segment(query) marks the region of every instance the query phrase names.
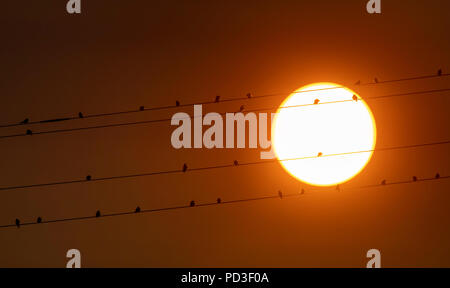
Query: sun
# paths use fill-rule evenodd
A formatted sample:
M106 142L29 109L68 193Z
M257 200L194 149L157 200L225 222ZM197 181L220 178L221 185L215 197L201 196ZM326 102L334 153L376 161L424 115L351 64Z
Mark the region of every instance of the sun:
M279 107L275 116L272 129L273 133L272 140L275 154L286 171L299 180L315 186L328 186L343 183L355 177L367 164L372 156L376 141L376 127L373 115L369 107L363 99L353 91L340 85L332 83L315 83L300 88L288 96ZM337 154L360 151L367 151L367 152L338 155L332 155Z

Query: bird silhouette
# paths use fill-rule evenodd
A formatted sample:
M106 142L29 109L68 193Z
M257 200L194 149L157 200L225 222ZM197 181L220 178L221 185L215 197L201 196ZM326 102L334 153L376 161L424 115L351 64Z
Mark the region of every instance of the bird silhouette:
M302 187L300 195L301 194L302 196L305 192L305 191Z
M248 99L249 97L249 100L252 96L252 94L251 93L247 93L246 95Z
M135 210L135 213L140 213L141 211L141 209L138 205Z
M374 82L376 83L380 83L379 82L377 78L374 78Z
M37 223L42 223L42 218L40 217L37 218Z
M25 119L24 120L19 123L21 124L28 124L29 123L29 119L27 118Z
M99 209L98 211L97 211L95 216L98 217L102 216L101 215L101 213Z
M338 184L336 187L337 192L338 191L340 191L340 186Z
M84 116L81 111L80 113L79 111L78 116L80 118L84 118Z
M222 201L221 198L217 198L217 202L219 205Z
M26 135L32 135L33 134L32 130L28 129L26 132Z
M177 99L176 103L176 107L179 107L180 105L180 103Z
M236 166L240 165L239 164L237 160L234 160L234 165Z
M354 96L353 94L352 99L357 102L358 100L358 98L355 94Z
M439 69L438 72L438 76L442 76L442 69Z
M217 104L220 100L220 96L218 94L215 99L215 101Z
M20 221L21 220L17 219L16 218L15 223L18 229L19 227L20 229Z
M439 179L440 178L440 174L438 172L435 176L436 179Z
M417 177L415 176L412 177L412 178L415 183L417 181Z
M319 104L320 100L319 99L315 99L314 102L314 104Z
M359 80L354 84L356 85L360 85L361 83L361 81Z
M190 207L194 207L195 205L195 201L192 200L190 203Z
M90 181L92 179L91 175L87 175L86 177L86 181Z
M324 153L320 152L317 154L317 157L321 157L323 154Z
M244 110L244 105L241 105L239 111L239 112L243 112Z
M140 106L139 110L142 111L146 110L145 109L145 107L144 106Z
M281 200L283 197L282 192L280 191L278 191L278 195L280 198Z
M386 185L386 180L382 180L381 185Z
M184 164L183 165L182 171L185 172L187 171L188 167L186 163Z

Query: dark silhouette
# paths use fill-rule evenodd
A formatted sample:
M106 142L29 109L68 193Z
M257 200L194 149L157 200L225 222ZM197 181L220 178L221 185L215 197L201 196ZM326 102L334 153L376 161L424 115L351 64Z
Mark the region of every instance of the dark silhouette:
M91 175L87 175L86 177L86 181L90 181L92 179Z
M222 201L221 200L221 198L217 198L217 202L219 205Z
M318 157L320 157L324 154L321 152L319 152L317 156Z
M190 207L194 207L195 205L195 201L192 200L190 203Z
M18 227L16 228L20 228L20 220L18 219L15 220L15 225Z
M353 95L352 99L357 102L358 101L358 97L355 95Z
M438 76L442 76L442 69L439 69L438 72Z
M356 85L360 85L361 83L361 81L359 80L354 84Z
M182 171L185 172L187 171L188 167L186 163L184 164L183 165Z
M220 97L218 94L215 99L215 103L218 103L220 101Z
M439 179L440 178L440 174L438 172L435 176L436 179Z
M97 211L95 216L97 217L101 217L101 214L99 209L98 211Z
M177 99L176 103L176 107L179 107L180 105L180 103Z
M317 104L321 101L319 99L315 99L314 102L314 104Z
M140 106L139 110L142 111L146 110L145 109L145 107L144 106Z
M416 176L413 176L412 178L415 183L417 180L418 180Z
M38 121L41 123L48 123L59 122L73 119L71 118L67 118L68 117L64 118L60 118L50 119Z
M78 116L80 118L84 118L84 116L81 111L80 113L79 111Z
M382 180L381 185L386 185L386 180Z
M278 195L280 198L281 200L283 197L282 192L280 191L278 191Z
M141 209L138 205L135 210L135 213L140 213L141 211Z
M234 165L236 166L240 165L239 164L237 160L234 160Z
M374 78L374 83L379 83L378 79L376 78Z
M42 218L40 217L37 218L37 223L42 223Z
M32 135L33 134L32 130L28 129L26 132L26 135Z
M247 93L246 95L248 99L249 97L249 100L252 96L251 93Z
M305 194L305 191L302 187L301 192L300 194L302 195Z
M24 120L19 123L21 124L28 124L29 123L29 119L27 118L25 119Z
M340 186L338 184L336 187L337 192L338 191L340 191Z
M243 112L244 110L244 105L241 105L239 111L239 112Z

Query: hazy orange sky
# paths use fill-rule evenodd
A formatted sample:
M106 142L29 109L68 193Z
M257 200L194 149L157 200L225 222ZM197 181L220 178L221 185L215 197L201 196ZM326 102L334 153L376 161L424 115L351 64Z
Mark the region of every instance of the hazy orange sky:
M292 91L308 83L325 81L348 85L363 97L430 89L450 88L450 78L445 78L358 87L353 85L357 80L367 82L376 77L381 80L431 74L442 68L447 74L450 70L449 1L382 1L382 15L370 15L365 11L366 0L332 1L142 1L82 0L82 15L68 15L65 10L66 0L8 1L2 4L0 53L2 98L0 123L15 123L28 117L32 120L74 116L80 111L87 114L175 104L176 99L184 103L242 96L249 92L256 95ZM450 183L446 180L422 183L345 191L345 187L379 183L382 179L397 180L450 174L450 147L443 146L375 153L365 170L344 186L344 191L315 191L294 199L273 200L80 221L0 229L0 267L65 267L67 249L80 249L83 267L364 267L367 249L376 248L381 250L383 267L450 266ZM173 149L169 140L173 129L167 122L154 125L143 125L4 139L0 139L1 162L0 187L83 178L88 174L99 177L178 169L186 162L195 167L259 159L259 149ZM41 216L44 220L96 214L96 210L111 212L132 211L138 205L144 209L183 205L192 200L202 202L272 195L281 189L287 193L311 188L288 175L278 163L191 173L7 191L1 191L0 225L13 224L16 217L27 223ZM383 147L449 140L449 102L448 92L368 101L378 128L377 147ZM33 126L35 131L171 117L175 110L168 110ZM284 97L245 102L248 109L279 105ZM204 107L205 112L233 112L239 108L240 102ZM25 127L1 128L0 135L24 132ZM190 107L177 110L193 113Z

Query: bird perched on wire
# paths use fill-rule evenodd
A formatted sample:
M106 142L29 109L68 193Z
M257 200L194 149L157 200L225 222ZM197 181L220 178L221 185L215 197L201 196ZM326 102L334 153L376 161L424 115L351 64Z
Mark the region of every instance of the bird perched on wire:
M145 107L144 106L140 106L139 110L142 111L146 110L145 109Z
M360 85L361 83L361 81L359 80L354 84L356 85Z
M99 211L98 209L95 216L98 217L102 216L101 215L100 209Z
M244 105L241 105L239 111L239 112L243 112L244 110Z
M185 164L187 163L183 164L182 172L186 172L188 168L187 164Z
M19 123L21 124L28 124L29 123L29 119L27 118L25 119L24 120Z
M417 177L415 176L412 177L412 178L415 183L417 181Z
M438 76L442 76L442 69L439 69L438 72Z
M247 93L246 95L248 99L249 97L249 100L252 96L252 94L251 93Z
M317 157L321 157L323 154L324 153L320 152L317 154Z
M42 223L42 218L40 217L37 218L37 223Z
M278 195L280 198L281 200L283 197L282 192L280 191L278 191Z
M439 179L440 178L440 174L438 172L435 176L436 179Z
M135 210L135 213L140 213L141 211L141 209L138 205Z
M320 100L319 99L315 99L314 102L314 104L319 104Z
M338 191L340 191L340 186L338 184L336 187L337 192Z
M378 79L375 77L374 79L374 83L379 83Z
M239 164L237 160L234 160L234 166L238 166Z
M32 135L33 134L32 130L28 129L26 132L26 135Z
M91 175L87 175L86 177L86 181L90 181L92 179Z
M382 180L381 185L386 185L386 180Z
M221 198L217 198L217 202L219 205L222 201Z
M179 107L180 105L180 103L177 99L176 103L176 107Z
M302 188L300 193L301 195L305 194L305 190Z
M18 227L16 228L20 228L20 220L18 219L15 220L15 225Z
M84 118L84 116L81 111L80 113L79 111L78 116L80 118Z
M358 101L358 97L355 95L353 95L352 97L352 101L353 100L357 102Z
M218 103L220 101L220 97L218 94L215 99L215 103Z
M190 203L190 207L194 207L195 205L195 201L192 200Z

